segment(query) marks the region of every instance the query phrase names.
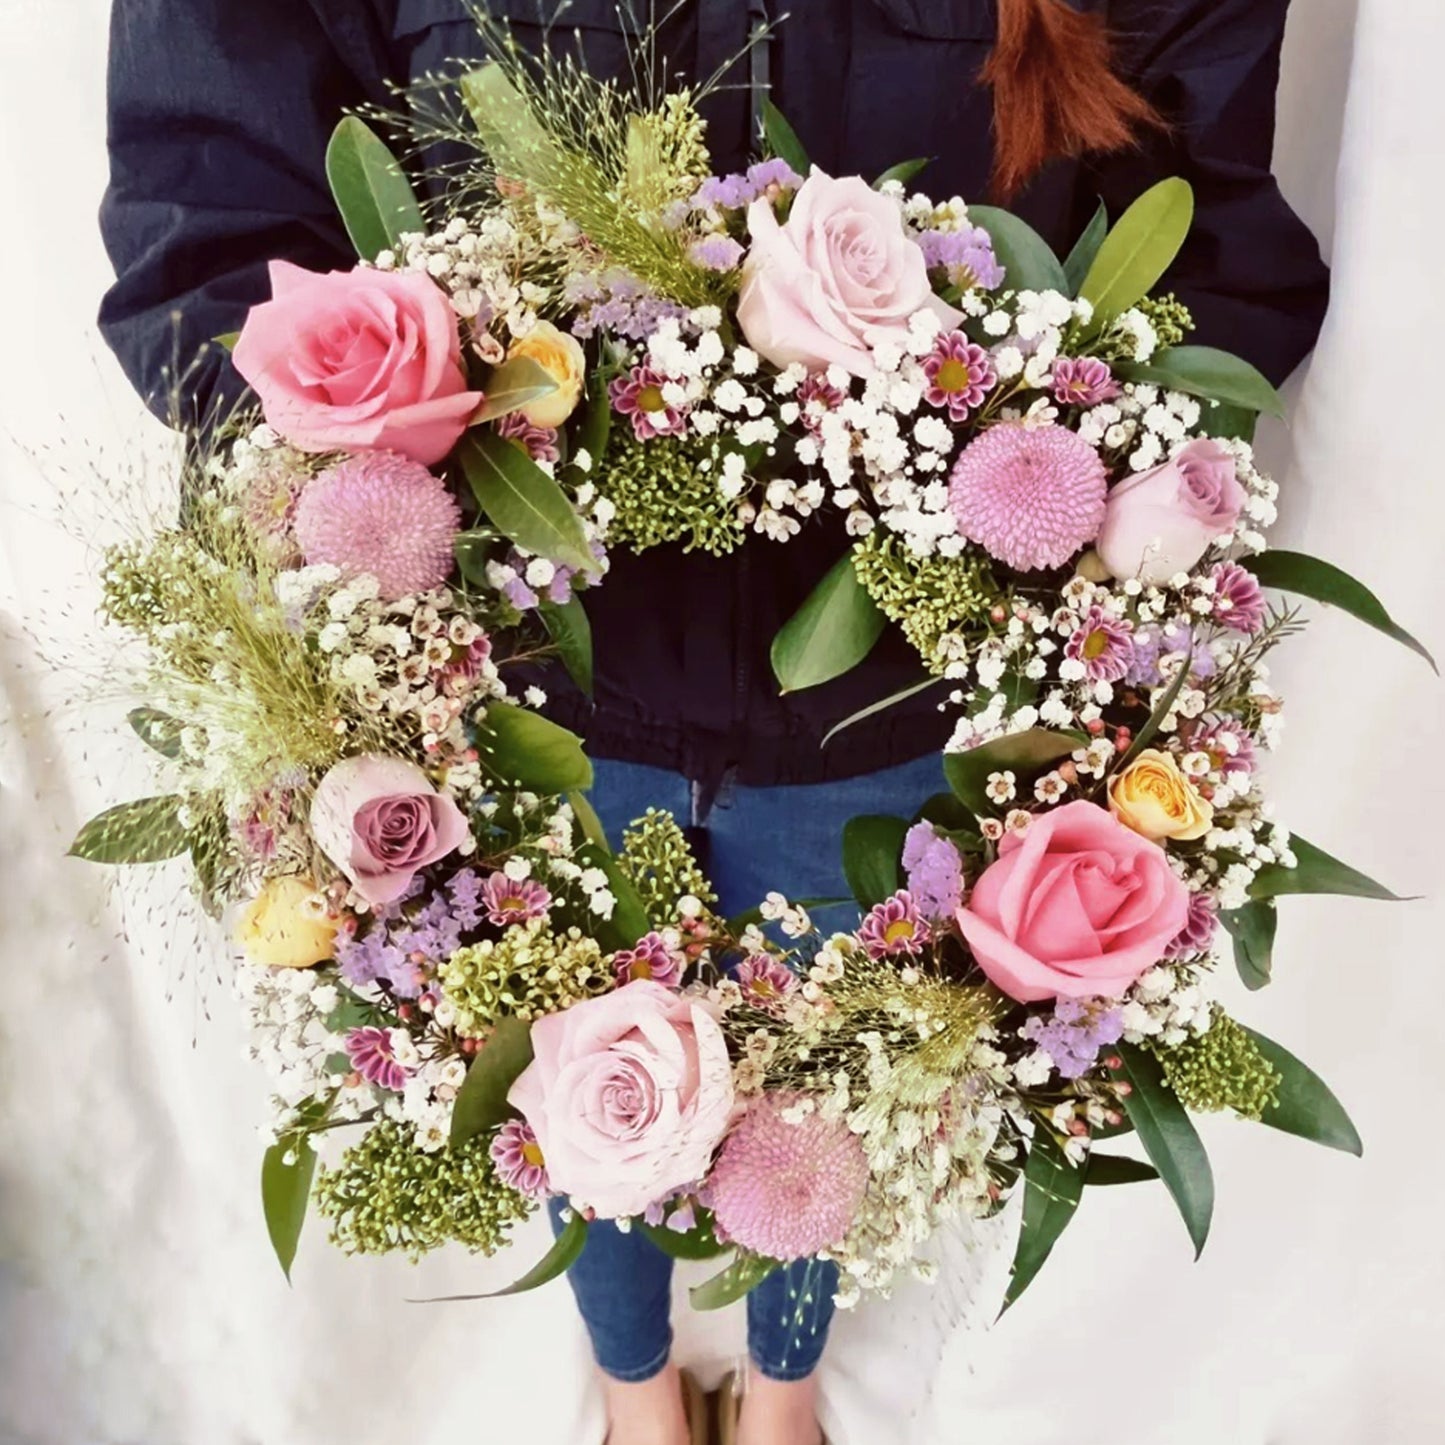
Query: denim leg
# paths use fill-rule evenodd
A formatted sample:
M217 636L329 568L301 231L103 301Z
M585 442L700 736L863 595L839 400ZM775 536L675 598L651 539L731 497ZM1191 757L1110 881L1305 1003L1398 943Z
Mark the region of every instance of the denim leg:
M748 1355L762 1376L779 1382L803 1379L816 1369L824 1350L833 1313L838 1277L837 1266L830 1261L798 1260L771 1274L747 1296Z
M589 1227L585 1246L567 1276L591 1342L598 1368L619 1381L640 1382L659 1374L668 1361L673 1337L670 1322L672 1260L636 1229L624 1233L609 1221L595 1220ZM560 1230L565 1199L553 1198L548 1205L554 1233Z

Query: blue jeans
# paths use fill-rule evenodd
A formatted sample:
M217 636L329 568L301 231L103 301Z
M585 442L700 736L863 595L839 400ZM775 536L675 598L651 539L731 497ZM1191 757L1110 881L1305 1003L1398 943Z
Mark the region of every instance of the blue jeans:
M704 811L697 788L682 775L640 764L598 761L591 800L615 845L627 824L651 807L671 811L680 823L702 830L706 869L719 898L718 910L727 917L757 905L773 889L794 900L847 897L849 891L842 871L841 836L844 823L858 814L885 812L911 816L927 798L945 787L939 756L932 756L881 772L813 786L724 787ZM615 1379L638 1382L656 1375L667 1363L672 1341L670 1314L672 1262L639 1231L621 1232L613 1223L598 1220L590 1227L584 1249L568 1275L600 1369ZM774 1272L747 1296L748 1351L756 1368L769 1379L796 1380L811 1374L822 1356L833 1311L836 1266L802 1259ZM554 1199L551 1210L555 1229L564 1202Z

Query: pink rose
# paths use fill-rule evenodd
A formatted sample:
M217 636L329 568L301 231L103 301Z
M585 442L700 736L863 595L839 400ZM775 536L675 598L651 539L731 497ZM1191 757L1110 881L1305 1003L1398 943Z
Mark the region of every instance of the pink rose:
M267 422L288 441L305 451L393 450L427 466L442 460L459 438L484 397L467 389L456 318L445 295L429 277L413 272L386 272L359 267L349 272L312 273L282 260L270 265L273 299L252 308L234 348L233 363L258 395Z
M815 372L836 362L858 377L872 372L871 348L887 340L901 344L908 338L908 319L923 308L934 310L948 331L961 323L962 314L938 299L931 290L923 250L906 232L898 204L857 177L833 178L816 169L796 192L787 222L779 225L771 200L758 198L747 212L751 243L745 262L738 311L739 324L750 346L779 368L797 362Z
M1032 817L1023 833L1009 833L1000 841L998 859L983 872L956 920L982 970L1003 993L1022 1003L1057 997L1118 997L1143 973L1161 959L1188 916L1188 888L1169 868L1163 849L1117 822L1106 810L1081 799Z
M705 1175L730 1119L734 1095L728 1052L719 1024L703 1006L650 980L642 980L535 1021L530 1030L535 1056L507 1095L536 1134L553 1189L609 1218L633 1216Z
M374 906L391 902L402 896L416 872L454 851L470 834L466 819L451 798L438 793L421 768L398 758L365 755L344 760L332 767L317 787L309 817L317 846L350 879L356 892Z
M1218 442L1207 437L1188 442L1166 463L1132 477L1115 487L1107 498L1105 520L1094 547L1111 575L1121 579L1137 578L1147 584L1160 584L1195 565L1213 542L1232 531L1247 497L1236 476L1235 458Z

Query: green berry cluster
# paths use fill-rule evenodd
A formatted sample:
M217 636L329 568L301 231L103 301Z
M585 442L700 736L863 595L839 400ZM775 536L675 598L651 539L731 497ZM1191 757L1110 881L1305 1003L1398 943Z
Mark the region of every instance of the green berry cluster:
M1156 333L1160 350L1167 349L1179 345L1194 328L1194 321L1191 311L1173 292L1157 297L1149 297L1138 303L1137 309L1147 317Z
M608 531L609 544L626 546L638 551L671 542L681 542L685 551L700 550L720 557L734 550L746 536L735 503L724 497L719 489L722 451L715 439L660 437L640 443L629 427L619 424L613 428L603 465L595 471L599 492L613 503L617 511Z
M657 925L674 921L678 899L691 895L706 905L715 903L717 899L684 834L671 813L650 808L643 817L634 821L624 834L622 850L617 860L620 869L638 891L650 920Z
M1247 1031L1224 1011L1216 1010L1207 1031L1174 1048L1159 1048L1157 1052L1168 1084L1186 1107L1199 1113L1232 1110L1246 1119L1258 1120L1266 1109L1274 1105L1282 1076L1265 1058Z

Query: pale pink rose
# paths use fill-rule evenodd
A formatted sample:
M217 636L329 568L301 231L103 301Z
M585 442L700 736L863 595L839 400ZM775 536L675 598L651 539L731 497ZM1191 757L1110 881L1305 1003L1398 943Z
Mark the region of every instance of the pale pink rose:
M1169 867L1163 849L1120 824L1104 809L1083 799L1034 816L1022 832L1007 832L999 843L997 860L983 872L956 920L982 970L1001 992L1022 1003L1057 997L1119 997L1142 974L1162 958L1188 916L1188 889Z
M1160 584L1195 565L1213 542L1232 531L1247 497L1237 478L1234 456L1217 441L1202 437L1185 444L1168 462L1132 477L1115 487L1108 495L1104 522L1094 547L1111 575L1121 579L1137 578L1147 584Z
M421 768L401 759L377 755L365 755L344 760L331 768L316 789L309 819L318 848L350 879L356 892L374 906L391 902L402 896L416 872L453 852L470 834L466 818L450 798L437 792Z
M730 1119L735 1095L726 1045L719 1025L703 1005L651 980L642 980L537 1020L530 1029L535 1058L512 1085L508 1098L536 1134L553 1190L607 1218L634 1216L705 1175Z
M236 368L257 393L267 422L291 444L308 451L391 450L427 466L440 461L457 441L484 397L467 389L456 317L443 291L425 274L367 269L313 273L281 260L270 263L272 299L251 308L232 355Z
M923 250L906 232L897 203L873 189L860 177L833 178L815 168L796 193L787 221L780 225L770 200L761 197L748 208L751 243L743 268L737 318L749 346L780 368L796 362L818 372L836 362L855 375L866 376L873 370L870 348L886 341L901 344L908 338L908 318L923 309L934 311L947 331L959 325L963 315L932 294Z

